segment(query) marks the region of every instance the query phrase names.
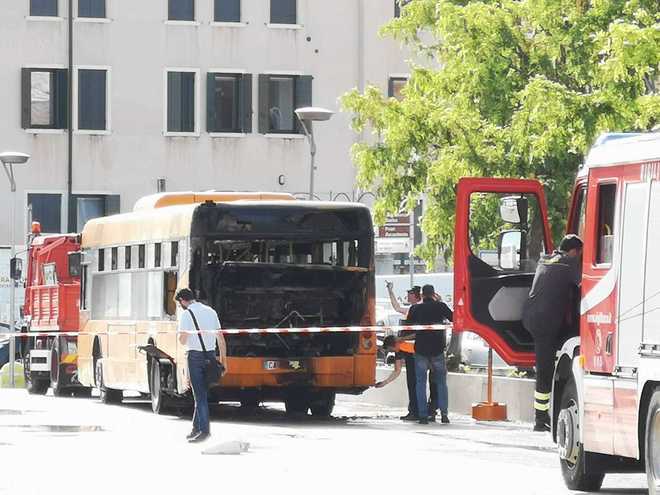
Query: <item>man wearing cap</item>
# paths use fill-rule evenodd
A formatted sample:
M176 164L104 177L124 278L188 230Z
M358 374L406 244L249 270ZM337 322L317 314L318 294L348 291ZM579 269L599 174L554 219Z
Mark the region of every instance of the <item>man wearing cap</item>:
M551 389L554 371L554 362L558 344L558 338L568 315L572 296L581 282L581 259L583 242L577 235L571 234L563 237L558 250L549 255L542 256L539 261L531 289L523 310L523 325L534 338L536 362L535 413L535 422L534 431L550 431L550 419L549 414Z
M397 353L398 359L405 361L408 396L408 414L404 415L400 419L404 421L416 421L418 418L417 409L415 367L414 364L414 344L409 341L401 341ZM398 312L407 318L410 307L421 302L421 287L415 285L407 291L407 301L411 306L403 308L393 292L393 282L387 282L387 288L392 306ZM415 335L413 331L402 331L401 336Z

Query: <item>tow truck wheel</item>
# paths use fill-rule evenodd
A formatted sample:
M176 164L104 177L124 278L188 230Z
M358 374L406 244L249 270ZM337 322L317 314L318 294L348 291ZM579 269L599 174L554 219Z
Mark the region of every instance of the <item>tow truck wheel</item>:
M118 404L122 402L123 394L121 390L111 389L105 387L103 379L102 359L97 359L95 365L95 378L96 384L99 390L99 397L101 402L105 404Z
M151 359L150 362L149 376L150 394L151 403L153 412L157 414L163 414L166 412L167 398L162 389L161 382L161 371L159 362L155 359Z
M557 426L557 441L563 478L567 487L572 490L590 492L600 490L604 477L604 473L587 473L585 466L585 454L583 446L580 442L580 424L579 403L575 383L571 380L566 386L562 394L560 405L560 409Z
M53 341L53 346L51 349L51 354L50 363L51 367L50 378L50 385L53 390L53 394L59 397L70 396L72 391L62 386L62 380L60 380L61 371L60 360L59 362L60 350L59 339L57 338Z
M647 411L645 441L645 461L649 495L656 495L660 494L660 387L654 391Z
M335 393L323 393L313 399L310 404L310 409L312 416L318 417L322 417L327 418L331 416L334 408L335 402Z

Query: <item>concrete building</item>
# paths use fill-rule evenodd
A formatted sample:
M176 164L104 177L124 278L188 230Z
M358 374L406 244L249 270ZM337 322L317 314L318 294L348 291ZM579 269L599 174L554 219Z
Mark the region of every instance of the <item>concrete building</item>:
M57 0L13 0L4 2L0 20L0 110L0 150L20 150L32 155L29 164L17 170L16 239L22 245L30 217L41 221L45 232L78 231L89 217L130 210L138 198L159 190L270 190L306 194L309 186L309 147L292 114L295 106L316 105L340 112L330 121L316 125L317 154L316 193L320 199L357 199L354 168L349 148L359 138L349 127L350 115L339 111L338 98L352 88L373 84L395 93L408 70L406 55L394 41L378 37L377 30L395 15L395 0ZM0 211L9 212L9 186L1 184ZM0 223L0 245L9 242L8 213ZM69 96L71 103L71 137L68 128ZM73 34L69 57L70 23ZM69 8L74 13L69 24Z

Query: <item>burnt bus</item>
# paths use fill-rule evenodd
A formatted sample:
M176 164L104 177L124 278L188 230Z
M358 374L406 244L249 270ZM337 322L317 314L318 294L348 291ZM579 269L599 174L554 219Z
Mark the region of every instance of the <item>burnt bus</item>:
M172 399L184 397L188 388L186 375L184 350L175 337L177 316L181 311L171 299L178 288L189 286L199 299L217 310L223 328L246 331L226 333L228 372L212 390L213 399L219 401L239 401L248 408L266 400L284 401L287 411L301 413L310 410L315 415L331 415L336 393L360 394L375 382L376 336L369 331L319 332L318 327L348 327L374 324L374 232L369 210L360 204L297 201L292 198L245 198L237 194L228 201L226 193L205 193L173 198L169 195L141 200L133 213L91 221L103 225L105 229L85 228L90 240L90 259L118 243L108 223L116 224L117 235L136 234L129 244L138 244L137 260L140 264L140 249L146 253L145 266L154 280L162 273L162 285L155 284L164 306L158 332L153 332L154 318L149 318L148 329L142 332L138 321L134 340L138 347L150 345L161 353L136 356L136 377L119 380L135 383L130 388L151 394L155 411ZM103 356L103 374L117 376L109 370L112 360ZM110 237L102 242L91 241L93 232ZM126 389L118 384L106 383L106 388ZM103 330L103 325L87 325L91 329ZM164 222L170 230L165 236ZM154 284L147 283L149 294ZM160 257L152 263L151 256Z

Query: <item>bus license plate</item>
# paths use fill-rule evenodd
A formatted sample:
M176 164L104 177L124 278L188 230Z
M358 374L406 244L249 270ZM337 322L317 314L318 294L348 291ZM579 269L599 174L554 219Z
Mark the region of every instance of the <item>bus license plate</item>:
M264 360L263 364L264 370L283 370L304 371L305 367L303 362L299 360Z

